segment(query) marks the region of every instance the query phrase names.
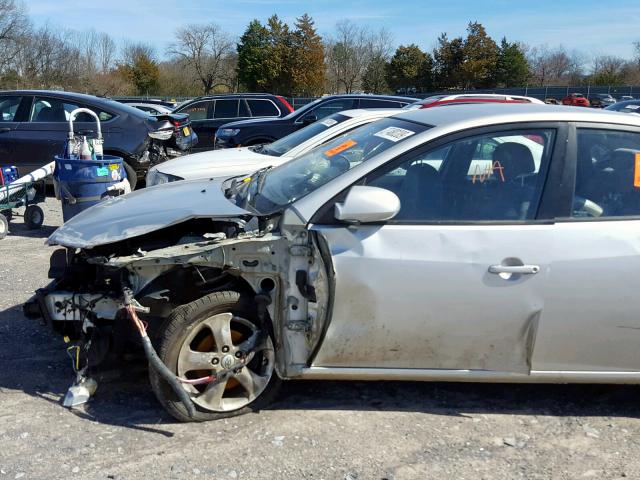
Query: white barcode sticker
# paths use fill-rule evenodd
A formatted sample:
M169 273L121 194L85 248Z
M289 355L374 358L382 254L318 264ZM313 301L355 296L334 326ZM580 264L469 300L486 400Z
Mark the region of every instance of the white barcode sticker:
M406 138L416 133L414 132L403 128L397 127L388 127L374 134L375 136L389 140L393 142L397 142Z
M328 127L331 127L338 123L337 120L329 118L328 118L321 121L322 124Z

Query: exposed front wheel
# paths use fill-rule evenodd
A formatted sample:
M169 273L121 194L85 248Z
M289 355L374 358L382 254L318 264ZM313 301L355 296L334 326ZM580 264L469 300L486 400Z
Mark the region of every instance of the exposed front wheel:
M8 233L9 227L9 223L7 219L4 215L0 213L0 239L2 239L6 237Z
M150 375L151 385L158 399L171 415L181 421L204 421L228 417L260 409L274 399L281 382L275 371L275 355L271 331L262 336L258 330L254 309L244 303L237 292L216 292L174 310L160 332L158 350L159 357L169 368L181 378L191 380L212 376L224 379L218 383L207 383L199 385L182 384L196 407L196 418L190 418L181 402L168 384L151 368ZM249 351L243 351L252 337L262 339Z

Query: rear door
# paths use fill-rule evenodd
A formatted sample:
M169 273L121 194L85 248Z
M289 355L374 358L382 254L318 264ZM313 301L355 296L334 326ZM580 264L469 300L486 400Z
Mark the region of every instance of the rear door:
M392 221L374 225L342 225L320 218L312 228L326 238L335 273L335 299L331 320L324 341L311 365L321 367L340 367L475 370L530 373L537 328L544 315L544 292L547 285L553 224L537 219L550 162L561 164L564 159L564 130L556 124L508 126L466 133L419 151L405 154L362 179L360 183L394 191L401 200L401 210Z
M2 95L0 98L0 165L15 165L20 168L23 159L16 155L16 131L19 125L20 120L23 118L28 107L24 104L29 101L29 97L17 95Z
M567 174L567 193L554 229L552 248L554 253L543 320L540 324L533 364L534 370L576 372L640 372L640 296L637 291L640 271L640 129L592 124L578 126L572 134L571 170Z

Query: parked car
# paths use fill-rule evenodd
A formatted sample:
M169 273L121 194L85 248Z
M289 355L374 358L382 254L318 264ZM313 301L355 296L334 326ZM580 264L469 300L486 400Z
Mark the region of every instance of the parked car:
M402 112L402 109L376 109L368 110L358 109L336 113L292 133L272 143L253 146L196 153L158 165L150 169L146 179L146 187L179 180L247 174L260 168L280 165L340 135L345 135L356 127Z
M559 105L562 103L555 98L551 97L548 98L545 98L544 103L546 104L555 105Z
M159 104L151 103L143 103L134 102L126 104L133 107L134 107L147 113L153 115L164 114L172 112L172 108L167 107Z
M169 183L108 200L76 216L49 236L48 244L62 247L53 253L49 272L53 282L24 307L29 315L37 314L80 347L80 387L110 348L118 348L131 335L146 346L152 388L160 403L177 419L187 421L216 419L259 409L274 398L282 379L415 380L445 381L640 383L637 337L628 333L640 327L640 296L629 282L640 270L640 190L634 187L636 155L640 152L640 119L634 116L552 106L483 104L414 110L364 125L274 169L263 169L247 177L204 179Z
M0 92L0 165L16 165L21 175L52 161L55 155L61 155L68 133L70 112L80 107L89 108L100 117L104 143L104 153L120 156L124 159L127 175L133 188L139 178L144 178L149 166L188 152L197 142L197 137L193 132L187 115L167 114L153 117L135 108L104 98L68 92L22 90ZM97 133L94 119L86 114L80 114L73 125L76 133L93 136Z
M634 100L634 97L630 95L624 95L620 97L619 97L618 101L623 101Z
M493 94L457 94L453 95L439 95L431 96L404 107L407 109L429 108L446 105L463 104L488 103L528 103L543 104L544 102L533 97Z
M640 100L631 100L627 101L621 101L609 106L605 107L605 110L626 113L640 114Z
M238 119L260 118L261 120L265 117L284 117L293 112L293 108L283 96L269 94L223 94L196 98L177 107L175 112L189 114L193 128L198 136L199 142L194 151L201 151L210 150L214 148L216 130L222 125Z
M589 107L590 103L588 99L581 93L571 93L562 99L562 104L572 106Z
M589 97L590 106L596 108L603 108L612 105L616 103L616 99L609 94L594 94Z
M307 104L283 118L275 119L262 119L248 120L228 123L220 127L216 132L215 143L215 148L228 148L242 146L248 146L272 142L330 115L341 111L362 108L400 108L416 101L416 98L359 94L325 96Z

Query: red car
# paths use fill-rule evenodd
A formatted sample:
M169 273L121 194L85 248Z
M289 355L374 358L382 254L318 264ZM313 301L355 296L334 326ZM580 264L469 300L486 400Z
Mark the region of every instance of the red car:
M404 107L406 109L421 109L453 104L497 103L532 103L543 104L544 102L532 97L494 94L455 94L453 95L439 95L431 96Z
M590 107L590 103L588 99L584 97L584 95L580 93L571 93L562 99L562 104L565 105L573 106Z

